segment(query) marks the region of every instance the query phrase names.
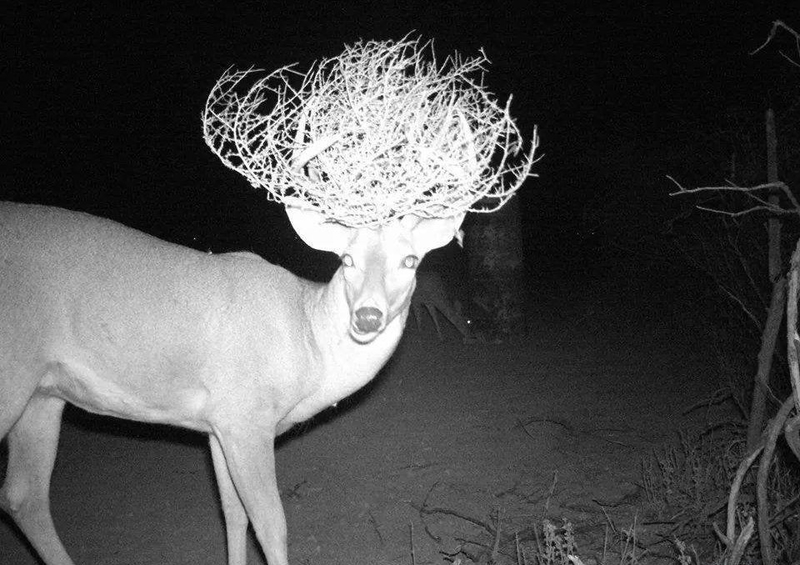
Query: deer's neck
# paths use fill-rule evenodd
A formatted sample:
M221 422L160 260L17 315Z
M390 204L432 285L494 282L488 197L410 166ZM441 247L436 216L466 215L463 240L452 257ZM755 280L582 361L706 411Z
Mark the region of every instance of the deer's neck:
M299 422L340 401L365 385L377 374L395 350L402 335L408 313L408 304L393 318L382 333L369 343L363 344L355 341L349 334L350 310L346 297L343 274L339 268L328 285L316 285L308 289L310 295L305 303L310 332L308 347L314 354L315 366L311 367L313 384L308 394L288 416L289 424Z

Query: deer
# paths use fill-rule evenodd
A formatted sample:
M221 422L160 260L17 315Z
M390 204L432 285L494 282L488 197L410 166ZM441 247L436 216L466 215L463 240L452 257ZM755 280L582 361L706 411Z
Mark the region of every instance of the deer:
M407 37L400 41L360 42L300 73L292 66L276 70L245 89L244 84L256 70L226 70L210 92L202 117L204 141L220 161L284 208L294 232L313 250L336 253L341 263L327 284L309 282L248 252L208 253L165 242L113 221L53 207L0 203L0 440L7 439L9 456L0 502L46 565L74 565L55 529L50 510L49 489L65 403L102 415L181 427L207 435L225 523L228 565L246 565L246 528L251 524L269 565L287 565L287 527L276 479L274 445L276 437L358 390L373 378L396 350L407 320L419 265L427 253L461 237L460 226L467 211L489 213L503 206L530 175L538 142L536 129L527 150L509 111L510 98L503 107L485 90L482 75L487 57L452 57L436 65L431 44Z
M427 252L446 245L456 234L464 216L424 219L410 214L379 227L352 228L330 221L316 210L286 205L285 210L297 235L312 248L337 254L342 262L327 284L309 282L249 252L212 254L169 243L110 220L53 207L2 202L0 212L0 437L8 440L9 457L5 480L0 491L0 507L11 517L46 565L74 565L55 531L49 504L49 484L57 450L62 412L67 402L94 413L143 422L167 424L207 434L225 521L229 565L246 565L246 528L250 522L269 565L287 565L287 528L276 479L274 441L277 436L349 395L372 379L395 351L406 323L418 265Z
M441 314L461 334L463 341L468 342L472 340L469 320L464 317L460 302L451 298L446 285L440 274L430 271L417 272L416 287L411 299L411 310L415 318L417 329L421 330L424 312L427 312L433 323L439 340L444 340L439 318Z

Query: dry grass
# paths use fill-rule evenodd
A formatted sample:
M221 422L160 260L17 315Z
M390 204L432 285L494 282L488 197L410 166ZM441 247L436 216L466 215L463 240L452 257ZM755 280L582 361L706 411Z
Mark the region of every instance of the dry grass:
M589 540L579 535L576 530L584 525L565 518L558 523L548 517L517 531L509 531L510 517L500 521L499 514L485 530L490 534L485 540L471 540L447 560L455 564L491 563L495 565L625 565L677 563L681 565L736 565L761 563L757 536L752 536L755 516L755 485L750 482L737 500L737 522L745 533L740 551L724 547L714 533L714 523L723 523L731 482L742 457L742 440L729 433L724 436L709 433L692 436L682 432L677 443L661 448L642 464L643 505L637 510L648 520L634 519L629 528L617 528L611 516L606 514L606 526L601 548L599 539ZM770 476L770 532L777 563L800 563L800 521L797 516L800 497L800 476L796 467L786 463L787 458L777 460ZM598 529L590 525L584 532Z

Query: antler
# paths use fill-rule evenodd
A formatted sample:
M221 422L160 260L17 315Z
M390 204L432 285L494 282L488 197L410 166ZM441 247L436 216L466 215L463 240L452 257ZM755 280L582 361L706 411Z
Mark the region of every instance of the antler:
M482 84L486 56L463 60L455 54L438 67L431 44L405 38L399 42L358 42L333 59L323 60L301 75L290 66L274 71L245 90L241 83L256 70L225 72L210 93L203 116L204 140L225 165L242 174L253 186L266 189L271 199L281 202L298 199L326 214L331 220L355 227L373 226L410 213L425 217L453 216L467 210L490 213L503 205L530 175L538 140L535 129L527 152L509 111L511 99L501 108ZM481 72L479 82L469 77Z

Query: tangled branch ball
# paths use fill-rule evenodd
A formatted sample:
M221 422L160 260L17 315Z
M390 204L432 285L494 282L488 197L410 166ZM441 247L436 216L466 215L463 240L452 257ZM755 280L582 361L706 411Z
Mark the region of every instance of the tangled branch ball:
M258 71L225 71L210 93L203 116L204 140L225 165L243 175L254 187L266 189L271 200L316 207L332 220L353 227L375 226L410 213L425 217L446 217L469 211L490 212L502 207L530 174L538 141L535 130L527 150L509 111L510 100L502 107L482 83L487 57L464 59L454 55L438 66L431 43L420 45L418 40L405 39L399 42L361 42L346 48L340 56L315 63L305 74L285 66L245 87L245 81Z

